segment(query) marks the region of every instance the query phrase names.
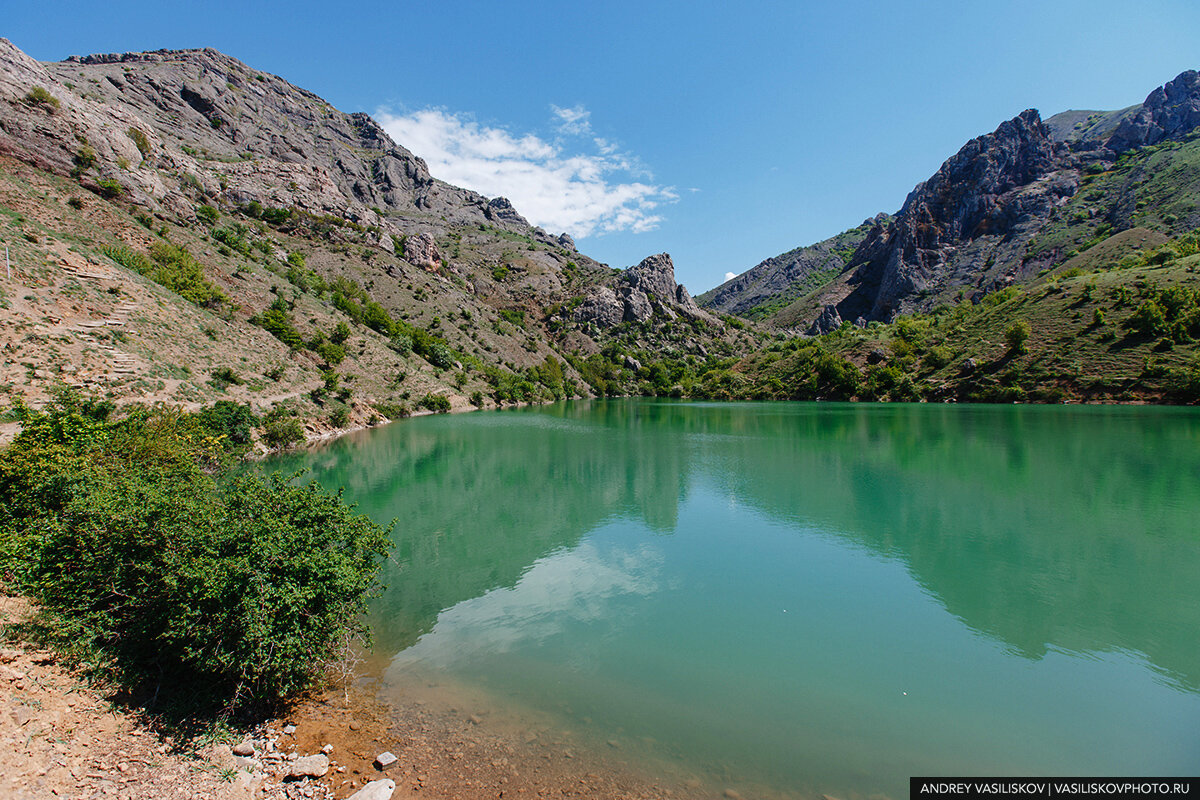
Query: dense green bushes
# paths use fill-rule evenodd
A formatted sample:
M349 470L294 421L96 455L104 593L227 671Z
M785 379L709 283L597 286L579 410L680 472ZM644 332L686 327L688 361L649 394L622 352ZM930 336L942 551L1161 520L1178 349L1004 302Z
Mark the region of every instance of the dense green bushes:
M107 419L109 407L66 398L39 414L20 407L23 430L0 457L0 557L7 582L39 602L50 637L70 655L89 664L158 710L175 705L231 709L269 705L305 687L332 655L340 639L353 632L389 540L384 531L314 485L296 486L279 477L210 475L223 449L247 435L248 419L233 404L199 416L170 410L136 411L114 422Z
M189 301L201 306L213 306L228 301L227 296L204 276L203 268L185 247L158 240L151 246L150 258L125 246L104 247L103 252L116 263L141 274L173 291Z

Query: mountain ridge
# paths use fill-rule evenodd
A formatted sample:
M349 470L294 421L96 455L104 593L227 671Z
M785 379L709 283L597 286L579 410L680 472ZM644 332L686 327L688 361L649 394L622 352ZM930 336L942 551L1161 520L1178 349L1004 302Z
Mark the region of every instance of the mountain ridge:
M844 322L890 321L899 313L928 310L961 291L976 302L988 293L1028 279L1059 260L1064 252L1039 251L1032 259L1026 248L1046 227L1056 210L1076 194L1089 176L1108 171L1124 153L1188 136L1200 123L1200 76L1190 69L1150 93L1143 103L1113 112L1067 111L1045 120L1032 108L999 125L994 132L970 140L928 179L916 185L894 217L870 232L848 261L844 270L820 287L808 287L809 302L801 300L776 312L768 322L779 328L807 328L810 334L826 333ZM773 261L769 260L700 297L721 310L746 309L741 279ZM1109 208L1110 228L1114 233L1134 226L1131 214ZM774 304L795 284L775 274L773 281L786 284L775 296L757 296L755 305Z

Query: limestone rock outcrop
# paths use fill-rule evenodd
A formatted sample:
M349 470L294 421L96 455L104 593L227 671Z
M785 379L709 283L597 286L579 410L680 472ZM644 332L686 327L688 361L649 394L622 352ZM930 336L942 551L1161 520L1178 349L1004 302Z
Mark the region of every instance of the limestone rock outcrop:
M602 329L610 328L622 322L647 322L657 315L667 319L674 319L680 316L715 321L713 317L698 306L684 287L675 281L673 261L667 253L651 256L622 273L613 287L603 286L593 289L572 313L572 318L578 322L593 324Z

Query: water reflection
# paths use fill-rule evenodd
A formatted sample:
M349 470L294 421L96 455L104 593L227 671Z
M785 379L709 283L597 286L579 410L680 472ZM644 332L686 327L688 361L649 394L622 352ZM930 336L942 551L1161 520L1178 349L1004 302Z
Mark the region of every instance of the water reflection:
M322 483L339 487L377 520L397 518L395 559L384 570L388 590L371 608L377 640L396 670L417 664L503 682L513 692L553 693L580 713L666 741L685 757L738 764L785 785L820 772L812 791L903 791L878 775L1051 772L1200 766L1200 703L1200 531L1200 416L1190 409L739 404L609 401L415 420L342 440L274 467L309 463Z

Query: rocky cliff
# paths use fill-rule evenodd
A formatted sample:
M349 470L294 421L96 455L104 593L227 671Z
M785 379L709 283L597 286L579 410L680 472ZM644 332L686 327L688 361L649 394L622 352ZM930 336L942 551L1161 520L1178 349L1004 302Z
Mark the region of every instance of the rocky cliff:
M637 265L626 270L610 285L594 287L571 313L571 319L577 323L603 330L610 329L624 322L646 323L656 316L663 320L671 321L681 317L712 322L717 322L716 318L701 309L691 297L686 288L675 281L673 261L668 254L662 253L645 259Z
M0 122L0 150L61 174L78 169L83 161L97 179L116 180L129 200L149 208L165 207L176 213L190 213L198 192L239 204L248 202L338 216L400 235L416 228L399 214L413 214L440 222L481 222L524 233L550 244L559 241L532 227L504 198L490 199L433 178L424 161L393 141L369 115L342 113L314 94L211 49L179 50L72 57L64 62L43 64L30 58L5 39L0 39L0 97L13 104ZM40 88L53 102L21 101Z
M1064 259L1091 240L1148 222L1165 226L1164 233L1177 233L1195 220L1189 156L1173 169L1180 179L1164 183L1144 167L1128 172L1121 186L1112 186L1113 167L1123 155L1187 139L1200 123L1200 75L1189 70L1153 92L1140 105L1114 112L1071 111L1043 122L1036 110L1027 110L986 135L973 139L912 191L897 215L871 228L842 271L814 287L811 269L779 270L778 266L789 254L767 261L701 298L713 306L742 313L763 307L776 312L767 321L777 327L806 326L811 334L827 332L845 322L887 321L900 313L929 309L937 303L979 298L1002 287L1027 280ZM774 283L761 281L765 272L774 275ZM1080 188L1093 184L1080 200Z

